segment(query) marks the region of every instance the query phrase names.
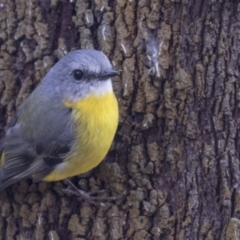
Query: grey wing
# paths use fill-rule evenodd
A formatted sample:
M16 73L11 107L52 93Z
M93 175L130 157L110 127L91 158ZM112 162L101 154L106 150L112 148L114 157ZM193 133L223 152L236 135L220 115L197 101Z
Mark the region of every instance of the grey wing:
M57 130L60 131L58 136L52 137L50 133L45 132L45 139L41 138L31 139L26 139L22 137L22 133L21 124L17 122L15 125L8 130L4 141L3 148L3 157L4 163L1 168L0 173L0 191L8 186L28 177L32 177L37 180L40 180L50 173L54 168L57 164L61 163L69 152L71 148L73 142L74 136L72 129L67 122L69 119L64 118L64 122L66 126L61 126L62 129ZM61 122L61 118L56 120ZM55 128L51 130L57 131ZM67 134L64 133L66 130Z

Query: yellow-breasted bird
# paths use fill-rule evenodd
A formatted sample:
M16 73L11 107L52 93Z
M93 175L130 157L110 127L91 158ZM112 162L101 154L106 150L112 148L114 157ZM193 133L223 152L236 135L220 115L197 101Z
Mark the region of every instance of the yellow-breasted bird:
M31 177L36 180L53 181L57 181L86 172L97 166L105 157L113 140L118 124L118 104L114 93L112 87L111 77L118 75L117 71L113 70L109 60L102 52L88 49L72 51L59 60L50 70L39 85L23 103L17 112L15 117L6 133L5 139L3 145L3 152L1 157L0 184L0 190L1 190L14 183L26 178Z

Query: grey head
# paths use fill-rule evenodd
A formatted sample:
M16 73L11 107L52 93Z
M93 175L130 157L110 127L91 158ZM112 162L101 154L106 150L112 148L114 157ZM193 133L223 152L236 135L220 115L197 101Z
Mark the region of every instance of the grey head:
M43 80L41 84L49 94L59 96L65 100L77 100L85 96L89 93L96 93L98 94L105 93L108 91L112 91L111 77L113 77L120 74L117 71L113 70L110 62L106 55L99 51L91 49L86 49L82 50L76 50L69 53L60 59L52 68L48 73Z

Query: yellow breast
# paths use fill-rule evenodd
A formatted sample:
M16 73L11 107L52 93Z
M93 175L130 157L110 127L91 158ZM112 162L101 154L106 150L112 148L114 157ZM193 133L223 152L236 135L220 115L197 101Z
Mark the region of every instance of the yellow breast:
M88 171L97 166L105 157L112 143L118 124L118 106L116 98L113 92L102 95L90 95L78 102L65 102L65 106L72 108L72 118L76 125L76 135L78 136L69 154L63 163L58 166L54 171L43 179L47 181L56 181L80 174Z

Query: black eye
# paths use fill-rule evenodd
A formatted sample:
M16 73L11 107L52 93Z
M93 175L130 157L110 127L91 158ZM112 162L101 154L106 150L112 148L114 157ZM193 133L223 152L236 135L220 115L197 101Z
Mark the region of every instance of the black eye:
M74 70L73 73L74 78L77 80L81 80L83 76L83 72L80 70Z

